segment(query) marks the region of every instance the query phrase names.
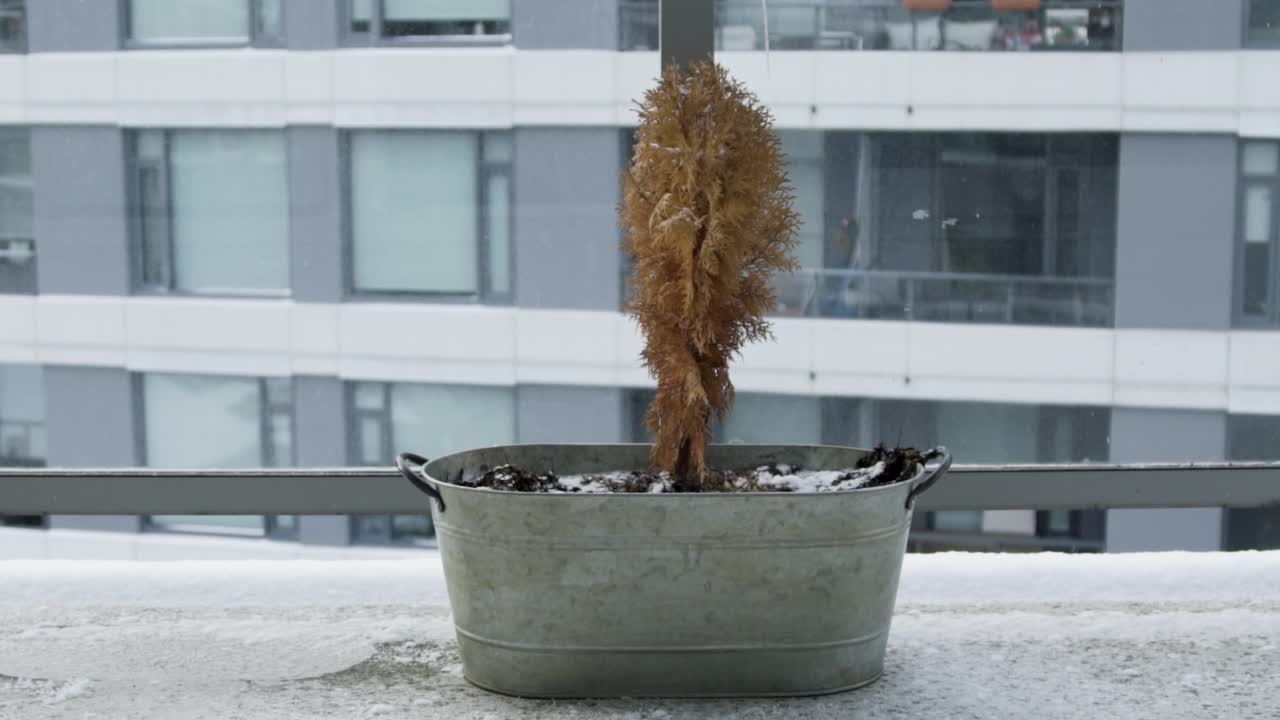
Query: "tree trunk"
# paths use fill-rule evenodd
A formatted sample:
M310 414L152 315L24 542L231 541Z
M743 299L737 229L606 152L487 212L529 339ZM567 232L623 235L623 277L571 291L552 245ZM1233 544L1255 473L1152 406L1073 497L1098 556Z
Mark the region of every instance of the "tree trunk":
M695 473L691 473L690 462L691 441L687 438L682 440L673 471L673 484L676 489L691 492L699 490L700 481Z

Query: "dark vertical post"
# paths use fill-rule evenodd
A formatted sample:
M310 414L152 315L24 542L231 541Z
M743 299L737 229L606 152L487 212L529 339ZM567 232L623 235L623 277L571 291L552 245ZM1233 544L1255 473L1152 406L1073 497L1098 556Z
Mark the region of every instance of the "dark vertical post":
M697 60L709 60L713 58L715 0L659 0L659 37L661 64L663 68L672 63L687 69L690 63Z

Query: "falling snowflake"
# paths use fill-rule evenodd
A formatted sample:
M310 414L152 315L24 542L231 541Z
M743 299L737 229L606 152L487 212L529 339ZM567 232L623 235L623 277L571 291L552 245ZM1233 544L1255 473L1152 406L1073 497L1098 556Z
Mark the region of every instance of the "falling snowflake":
M921 220L925 220L929 218L930 214L928 210L922 208L916 210L912 212L912 218L917 221Z

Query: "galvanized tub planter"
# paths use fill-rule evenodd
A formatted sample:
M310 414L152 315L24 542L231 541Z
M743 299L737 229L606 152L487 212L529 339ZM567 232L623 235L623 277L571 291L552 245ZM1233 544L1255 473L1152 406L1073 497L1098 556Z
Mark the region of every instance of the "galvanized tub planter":
M429 461L406 452L396 460L403 474L436 501L431 504L466 679L484 689L526 697L778 696L832 693L861 687L880 677L915 497L942 477L952 461L944 448L930 452L933 463L910 480L880 487L825 493L773 492L684 494L547 494L468 488L451 482L504 464L565 475L647 467L648 445L523 445L470 450ZM849 469L868 450L823 446L712 445L706 456L710 467L749 468L780 462L811 469Z

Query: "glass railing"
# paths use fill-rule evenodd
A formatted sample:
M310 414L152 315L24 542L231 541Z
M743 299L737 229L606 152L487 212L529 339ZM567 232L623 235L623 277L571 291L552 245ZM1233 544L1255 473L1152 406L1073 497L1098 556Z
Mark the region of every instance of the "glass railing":
M990 0L953 0L945 11L910 10L911 0L768 0L768 43L770 50L923 50L990 51L1120 50L1123 0L1047 0L1025 3L1035 9L1009 10L996 8ZM724 51L762 50L765 46L765 15L759 0L718 0L716 12L716 49ZM620 0L620 50L655 50L658 46L658 14L656 0Z
M1093 327L1110 327L1113 323L1113 280L1106 278L1068 277L904 271L808 269L775 278L779 316L848 318Z

